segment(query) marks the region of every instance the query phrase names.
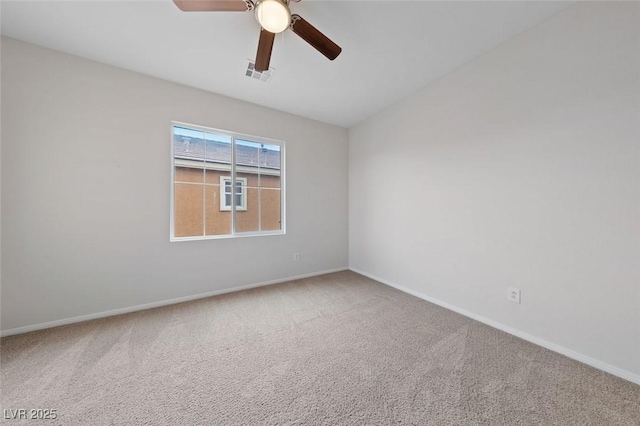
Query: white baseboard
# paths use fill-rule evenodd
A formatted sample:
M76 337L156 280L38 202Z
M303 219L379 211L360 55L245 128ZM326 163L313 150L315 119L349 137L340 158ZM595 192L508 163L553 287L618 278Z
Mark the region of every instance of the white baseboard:
M204 293L155 302L107 311L64 319L4 330L0 332L0 337L2 337L30 332L75 323L134 312L164 306L200 299L223 294L229 293L291 281L347 270L348 268L344 267L284 278L267 281Z
M640 385L640 375L635 374L630 372L572 350L521 331L498 322L476 314L466 310L415 291L381 278L355 268L350 267L349 269L354 272L372 279L429 302L440 306L475 320L548 349L595 368L606 372L634 383Z

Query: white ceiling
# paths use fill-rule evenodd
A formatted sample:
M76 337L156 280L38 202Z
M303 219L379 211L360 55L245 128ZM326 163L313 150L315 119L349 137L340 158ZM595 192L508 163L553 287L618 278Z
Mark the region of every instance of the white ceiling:
M259 27L251 13L183 13L169 0L141 1L86 1L3 1L1 29L4 35L131 70L341 126L350 127L567 7L571 3L536 1L463 2L453 1L322 1L304 0L291 6L292 11L304 17L343 48L342 54L332 63L289 30L276 37L271 64L275 71L270 81L265 83L244 76L248 60L255 56Z

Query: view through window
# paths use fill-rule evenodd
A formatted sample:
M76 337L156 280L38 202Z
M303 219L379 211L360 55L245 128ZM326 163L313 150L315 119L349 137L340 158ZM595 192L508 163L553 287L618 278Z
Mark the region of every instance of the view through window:
M172 240L284 233L283 221L284 202L283 191L283 143L246 137L234 133L175 123L173 127L172 136L173 170L172 201Z

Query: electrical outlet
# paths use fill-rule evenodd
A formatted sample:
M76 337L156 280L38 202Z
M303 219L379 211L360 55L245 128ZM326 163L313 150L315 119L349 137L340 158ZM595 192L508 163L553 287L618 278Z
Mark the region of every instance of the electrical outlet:
M508 300L512 302L520 304L521 302L521 290L516 288L510 287L508 287L508 291L507 300Z
M294 261L298 261L300 260L300 256L299 253L294 253L293 255L293 259Z

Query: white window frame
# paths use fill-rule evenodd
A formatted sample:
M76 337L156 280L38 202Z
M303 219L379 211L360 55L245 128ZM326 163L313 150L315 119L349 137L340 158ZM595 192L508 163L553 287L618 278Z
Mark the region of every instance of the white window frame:
M177 121L172 121L169 128L170 138L170 185L170 242L192 241L252 237L262 236L286 235L286 149L284 141L235 132ZM242 177L236 177L235 139L246 140L257 143L280 146L280 208L281 230L236 232L236 206L232 202L231 211L231 233L223 235L205 235L186 237L175 237L174 227L175 201L174 187L175 181L174 146L173 140L174 132L174 126L189 128L189 129L222 135L230 137L232 142L232 164L229 168L232 181L242 180ZM235 198L235 184L232 186L232 198ZM203 219L203 230L206 229L206 214ZM247 188L245 185L245 193L246 197ZM203 182L205 186L210 185Z
M231 211L231 204L226 206L226 182L232 183L231 176L220 176L220 211ZM247 211L247 178L240 177L236 177L236 184L235 189L237 189L237 182L241 182L241 186L242 190L241 194L241 204L238 206L236 206L236 211ZM231 197L232 201L237 194L235 195L232 187Z

